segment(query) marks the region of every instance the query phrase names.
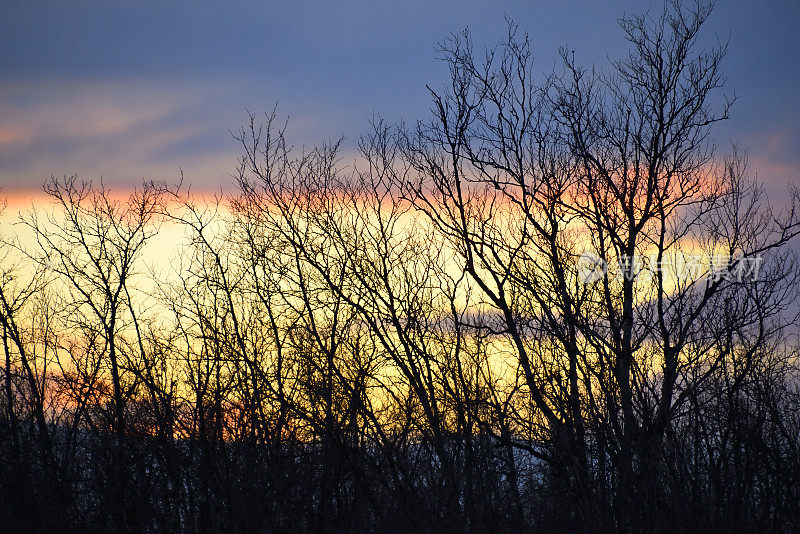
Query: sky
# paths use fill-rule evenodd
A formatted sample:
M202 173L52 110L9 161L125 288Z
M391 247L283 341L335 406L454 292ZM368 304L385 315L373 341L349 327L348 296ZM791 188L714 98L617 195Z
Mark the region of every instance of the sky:
M492 44L504 36L506 15L531 35L536 69L542 76L552 70L559 46L573 47L580 62L605 69L608 58L621 55L627 47L617 21L621 15L642 12L650 3L628 1L412 2L273 2L35 1L3 0L0 11L0 196L21 199L33 197L47 177L77 174L86 179L103 178L105 184L120 193L147 177L175 182L182 171L195 190L214 190L230 184L239 149L230 132L246 122L248 110L260 115L277 105L279 114L290 116L289 138L295 147L309 146L345 135L345 151L352 151L360 136L369 132L369 119L376 113L390 122L424 119L431 103L425 86L440 87L447 77L447 67L437 59L436 45L449 33L469 28L477 47ZM800 182L800 38L800 1L719 1L706 28L705 40L729 40L726 93L739 97L729 120L714 131L721 149L735 142L749 150L750 168L778 195L788 181Z

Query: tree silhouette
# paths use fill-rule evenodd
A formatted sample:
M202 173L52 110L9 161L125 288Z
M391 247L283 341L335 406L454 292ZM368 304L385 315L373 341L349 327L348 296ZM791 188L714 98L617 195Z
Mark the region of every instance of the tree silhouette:
M467 31L444 39L440 51L451 77L442 89L430 88L431 114L415 124L391 126L376 118L353 166L342 161L340 140L303 152L292 149L275 110L261 124L254 114L235 135L242 147L233 194L208 200L150 181L125 199L76 178L52 179L44 186L56 208L30 211L20 221L36 239L1 241L0 323L3 333L2 445L7 454L0 471L5 500L0 512L8 528L39 530L166 531L595 531L793 530L800 519L800 400L796 334L800 271L790 242L800 231L796 190L779 210L748 171L746 154L736 148L722 155L713 142L713 127L728 116L733 103L722 94L725 44L706 44L701 34L711 6L672 2L661 13L620 19L630 52L603 71L580 67L566 48L551 76L535 78L528 38L512 22L500 44L478 55ZM177 225L186 236L169 275L145 276L144 251L163 225Z

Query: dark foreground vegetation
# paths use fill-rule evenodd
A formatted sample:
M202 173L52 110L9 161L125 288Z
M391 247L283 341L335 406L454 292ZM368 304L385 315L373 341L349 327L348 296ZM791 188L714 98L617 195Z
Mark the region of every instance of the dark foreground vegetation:
M486 54L474 52L466 33L444 41L442 53L452 83L433 91L430 119L398 128L375 121L355 166L344 165L333 143L305 153L290 150L274 113L238 132L243 147L234 194L200 201L180 188L147 182L126 200L75 178L52 179L44 186L56 207L29 212L4 235L0 276L2 363L0 406L0 528L7 530L51 532L469 531L524 532L791 532L800 526L800 374L795 331L800 272L789 242L800 230L800 204L794 191L778 210L748 173L742 152L719 155L710 139L714 124L727 118L730 102L721 95L723 46L701 38L708 6L669 4L662 16L622 19L631 52L602 73L577 66L568 50L554 75L534 80L527 40L512 24L507 39ZM171 268L149 273L146 251L176 227L187 237ZM586 252L609 272L586 269Z

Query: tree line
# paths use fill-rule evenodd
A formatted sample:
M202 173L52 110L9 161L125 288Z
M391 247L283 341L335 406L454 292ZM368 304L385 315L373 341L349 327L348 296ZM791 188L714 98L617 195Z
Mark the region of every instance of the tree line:
M630 51L603 71L581 67L566 48L554 73L535 78L529 40L512 22L500 44L478 54L466 31L443 40L440 52L451 76L442 89L429 89L432 105L427 119L397 126L375 119L353 165L341 158L341 140L303 151L292 148L277 112L250 119L235 135L242 147L233 192L207 200L164 182L146 181L125 199L78 177L51 178L43 187L54 207L25 212L0 242L0 324L2 328L0 518L6 528L34 531L385 531L793 531L800 522L800 378L796 334L800 269L790 241L800 232L800 196L791 188L785 207L770 203L740 149L721 156L711 134L734 103L723 96L725 43L707 44L701 31L712 7L674 2L657 15L635 15L619 21ZM149 272L145 253L167 226L180 228L184 237L169 276ZM691 258L702 258L698 272L686 267Z

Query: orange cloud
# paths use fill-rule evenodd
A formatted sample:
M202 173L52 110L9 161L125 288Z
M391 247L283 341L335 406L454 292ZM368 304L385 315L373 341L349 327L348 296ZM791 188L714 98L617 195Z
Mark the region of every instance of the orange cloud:
M26 142L30 138L29 134L18 129L0 125L0 147L20 142Z

